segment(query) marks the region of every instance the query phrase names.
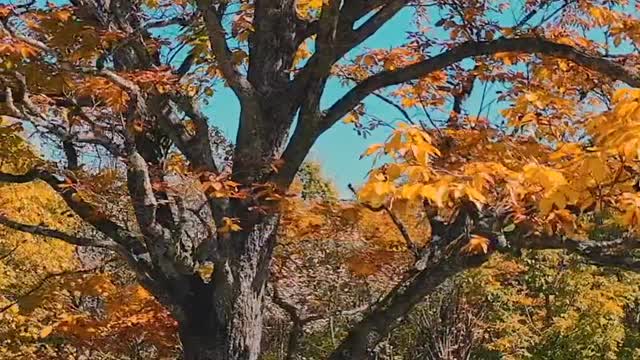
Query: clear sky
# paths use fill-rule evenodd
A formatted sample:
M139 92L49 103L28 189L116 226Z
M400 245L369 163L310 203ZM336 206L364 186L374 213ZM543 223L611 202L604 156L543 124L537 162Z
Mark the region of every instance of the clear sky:
M363 182L372 164L371 159L359 159L361 153L371 144L382 142L388 136L390 129L383 127L376 128L366 139L356 133L353 126L338 122L335 126L323 134L317 141L309 155L310 159L317 160L322 163L325 175L332 179L338 187L342 196L351 196L346 186L350 183L357 185ZM212 100L204 109L216 126L220 127L232 141L235 137L238 124L239 104L233 93L228 89L218 89ZM404 10L391 20L375 34L358 48L389 48L401 45L406 42L406 31L411 30L412 10ZM399 120L401 116L396 109L370 96L365 102L367 112L387 121ZM329 83L323 99L323 107L327 107L349 89L342 86L335 80ZM479 96L475 91L468 101L473 109L473 103L479 103ZM353 53L358 54L357 48Z
M322 162L325 175L334 181L343 197L352 196L346 187L350 183L357 185L363 182L372 165L372 160L368 158L360 159L360 155L369 145L382 142L389 134L389 128L379 127L366 138L359 136L351 125L338 122L335 126L323 134L315 144L308 158ZM360 54L365 48L392 48L406 43L406 32L415 28L412 22L413 16L413 9L405 9L383 26L380 30L347 56ZM235 137L238 124L239 104L232 92L226 88L217 88L215 94L208 105L203 108L210 117L211 122L217 126L233 141ZM501 84L489 83L484 92L484 85L477 84L463 106L472 114L476 113L481 106L490 103L489 111L483 112L483 116L489 117L490 122L499 119L499 110L505 108L509 104L496 102L497 91L501 90ZM367 113L372 114L388 122L402 119L397 110L374 97L369 97L364 101ZM523 0L511 0L509 9L493 14L501 26L514 26L522 16ZM328 84L322 103L324 109L349 89L340 85L336 79ZM557 8L553 5L532 18L528 23L535 24L541 18L555 12ZM417 119L425 119L421 109L408 112ZM438 28L434 32L434 36L441 38L449 36ZM433 10L431 16L437 21L440 14ZM602 37L600 33L589 34L595 38ZM435 118L446 119L446 115L441 114ZM481 100L483 92L487 93L485 99ZM631 6L632 12L637 11ZM467 60L471 65L473 60ZM447 107L444 112L449 113ZM624 43L621 48L626 48Z

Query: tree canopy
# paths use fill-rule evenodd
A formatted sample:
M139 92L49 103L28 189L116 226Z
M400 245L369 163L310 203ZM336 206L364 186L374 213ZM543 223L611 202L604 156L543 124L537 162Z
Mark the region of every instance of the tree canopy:
M171 316L158 331L175 331L186 359L257 359L261 352L265 297L270 294L291 317L298 335L306 323L295 306L279 298L270 283L286 265L288 240L306 236L327 223L347 232L349 220L374 225L384 218L396 235L372 235L371 250L350 260L352 272L371 275L380 267L392 268L397 282L372 301L326 356L333 360L366 358L397 328L416 305L461 272L489 261L496 252L517 256L529 250L561 249L591 264L639 270L638 258L640 123L640 22L638 5L624 0L534 0L525 2L460 0L221 0L72 0L65 2L22 1L0 5L0 136L1 226L43 239L58 239L51 261L63 267L84 256L70 256L67 249L84 248L106 255L99 263L124 262L140 287L128 281L127 295L137 300L115 313L125 317L143 308L154 310L136 323ZM360 205L339 201L328 183L317 177L318 167L302 164L317 139L342 120L361 134L390 129L387 141L369 146L363 156L376 158L367 181L356 190ZM200 107L224 87L233 92L240 105L237 135L228 140ZM388 49L370 49L366 41L400 13L409 14L404 44ZM402 121L386 120L368 110L368 98L375 98L400 114ZM327 101L328 86L337 80L345 91L334 101ZM107 291L113 281L110 275L96 282ZM498 97L490 97L489 85L498 87ZM477 107L467 100L479 93Z

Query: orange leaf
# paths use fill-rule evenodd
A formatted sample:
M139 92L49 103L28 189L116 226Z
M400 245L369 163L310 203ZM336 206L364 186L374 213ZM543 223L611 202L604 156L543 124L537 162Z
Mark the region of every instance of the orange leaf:
M489 248L490 240L485 237L478 235L473 234L470 239L468 243L461 249L461 254L473 255L484 254L488 253Z

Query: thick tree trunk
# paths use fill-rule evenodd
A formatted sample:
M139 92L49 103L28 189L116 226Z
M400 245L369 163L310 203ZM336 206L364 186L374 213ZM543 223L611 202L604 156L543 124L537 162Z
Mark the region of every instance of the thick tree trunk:
M218 359L217 348L215 343L211 340L214 336L205 334L200 334L196 331L186 328L184 329L180 328L180 338L183 348L183 360L205 360Z
M261 310L262 306L262 299L254 296L244 296L237 300L230 320L227 324L216 321L215 311L209 314L195 313L180 324L179 333L183 348L183 360L255 360L259 357L262 326Z
M268 275L269 264L274 245L278 219L278 215L268 215L252 226L219 239L218 251L221 259L214 262L214 272L210 283L204 283L198 276L190 279L189 293L181 300L183 317L180 321L180 338L183 345L184 360L257 360L259 355L263 324L262 319L264 296Z
M262 326L262 320L261 316L262 300L257 297L244 296L236 302L234 310L229 322L225 324L214 320L215 314L195 314L189 319L180 324L179 333L183 348L183 360L255 360L259 357Z

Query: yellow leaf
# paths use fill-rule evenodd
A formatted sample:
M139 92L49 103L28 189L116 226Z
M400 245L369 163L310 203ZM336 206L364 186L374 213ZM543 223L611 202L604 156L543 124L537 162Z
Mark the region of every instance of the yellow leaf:
M403 146L402 139L402 134L400 131L396 131L387 142L385 146L385 152L388 153L399 151Z
M445 202L449 195L449 187L447 183L442 183L437 186L431 185L431 184L423 186L421 190L421 195L425 198L436 204L439 207L443 207L446 205Z
M622 41L622 37L620 36L615 36L613 41L615 46L620 46L620 45Z
M612 97L612 101L615 103L619 103L620 102L624 99L631 101L638 100L640 99L640 89L628 88L620 88L615 91Z
M384 146L381 144L373 144L375 145L371 145L361 156L361 158L372 155L372 154L376 152Z
M528 113L522 117L519 122L519 124L523 124L522 125L534 122L537 120L537 115L534 113Z
M579 144L573 143L567 143L560 146L557 151L549 155L549 159L554 161L561 159L565 157L574 156L582 153L582 148Z
M640 103L636 102L626 102L616 107L615 112L621 119L625 119L637 109L640 105Z
M538 203L539 210L542 215L544 215L548 214L552 210L554 202L552 198L547 197L540 200L539 205Z
M202 279L206 281L210 281L212 275L214 270L214 265L212 262L208 261L198 267L197 271Z
M487 254L489 249L490 240L485 237L478 235L473 234L470 239L468 243L461 249L461 253L469 255Z
M411 185L406 185L402 186L401 191L401 196L406 199L411 200L415 200L420 193L422 188L422 184L413 184Z
M396 179L402 175L403 170L401 166L397 164L391 163L393 164L389 164L386 170L386 174L389 181L392 181Z
M606 165L600 157L593 156L586 159L585 161L585 165L592 176L594 180L600 183L608 177L608 169Z
M486 197L476 189L473 187L469 186L465 186L465 193L469 199L471 201L480 209L481 209L483 204L487 201Z
M383 195L387 194L391 191L393 187L389 182L385 181L379 181L381 182L376 182L374 185L374 191L376 195Z
M46 337L52 332L53 328L52 326L48 326L46 327L45 327L40 331L39 335L41 338L45 338Z
M240 231L242 228L238 225L239 219L235 218L223 217L222 222L222 226L218 227L218 232L223 233L227 233L231 232Z
M346 124L357 123L359 122L359 115L357 114L358 113L350 112L343 118L343 122Z

